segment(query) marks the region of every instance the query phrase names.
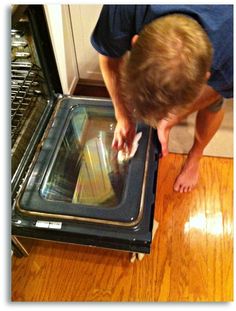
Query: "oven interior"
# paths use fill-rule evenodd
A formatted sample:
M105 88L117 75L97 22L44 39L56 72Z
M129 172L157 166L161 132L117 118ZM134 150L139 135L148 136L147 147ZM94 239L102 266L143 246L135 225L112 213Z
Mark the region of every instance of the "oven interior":
M36 148L48 123L50 116L55 106L54 103L58 93L62 92L55 60L52 48L51 41L45 20L43 6L37 5L32 6L28 5L12 5L11 35L11 133L11 156L12 160L11 173L12 198L14 199ZM47 55L41 51L47 46Z

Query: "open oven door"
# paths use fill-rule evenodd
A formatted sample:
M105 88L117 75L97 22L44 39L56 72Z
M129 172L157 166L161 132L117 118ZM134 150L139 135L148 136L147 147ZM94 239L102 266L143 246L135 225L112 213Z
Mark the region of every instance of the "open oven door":
M143 124L137 124L136 131L142 133L138 149L134 157L128 161L119 162L111 146L115 124L114 110L110 100L92 98L72 97L63 97L59 101L53 114L15 201L12 218L12 235L95 246L144 253L149 253L152 239L152 234L159 152L160 148L158 144L156 132L148 126Z

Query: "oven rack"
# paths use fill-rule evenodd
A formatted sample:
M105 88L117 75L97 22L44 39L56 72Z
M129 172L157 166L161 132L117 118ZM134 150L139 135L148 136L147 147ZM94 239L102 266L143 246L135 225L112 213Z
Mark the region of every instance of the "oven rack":
M13 146L30 114L37 104L39 96L42 96L42 83L44 82L41 73L41 69L36 65L29 62L12 62L11 67L11 132L12 146Z

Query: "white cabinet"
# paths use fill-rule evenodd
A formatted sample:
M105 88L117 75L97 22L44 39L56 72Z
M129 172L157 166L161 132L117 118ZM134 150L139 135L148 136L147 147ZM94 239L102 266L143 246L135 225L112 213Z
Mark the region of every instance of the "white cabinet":
M53 4L51 5L44 5L48 25L59 74L64 94L72 94L78 82L82 80L92 84L103 84L103 78L99 67L98 54L91 44L90 39L92 32L96 24L103 5L67 5Z
M74 45L73 35L71 27L71 21L69 7L68 5L63 5L53 4L51 5L44 5L44 8L51 38L56 61L63 92L63 94L72 94L79 80L79 76Z
M103 81L102 75L100 69L99 70L98 54L92 46L90 42L90 37L99 17L101 11L102 5L69 5L70 14L71 18L71 25L73 34L75 50L79 74L80 79L92 81Z

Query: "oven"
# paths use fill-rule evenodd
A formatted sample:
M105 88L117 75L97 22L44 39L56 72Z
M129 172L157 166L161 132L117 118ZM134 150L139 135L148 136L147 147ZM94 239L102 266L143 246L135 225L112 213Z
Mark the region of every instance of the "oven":
M14 252L19 255L26 255L25 238L63 242L140 253L150 253L151 248L159 155L160 147L155 130L142 123L136 123L136 132L142 134L137 151L134 157L128 161L120 161L111 146L116 121L111 100L103 98L61 95L62 91L43 6L39 5L20 5L12 10L11 47L11 104L12 156L12 240Z

